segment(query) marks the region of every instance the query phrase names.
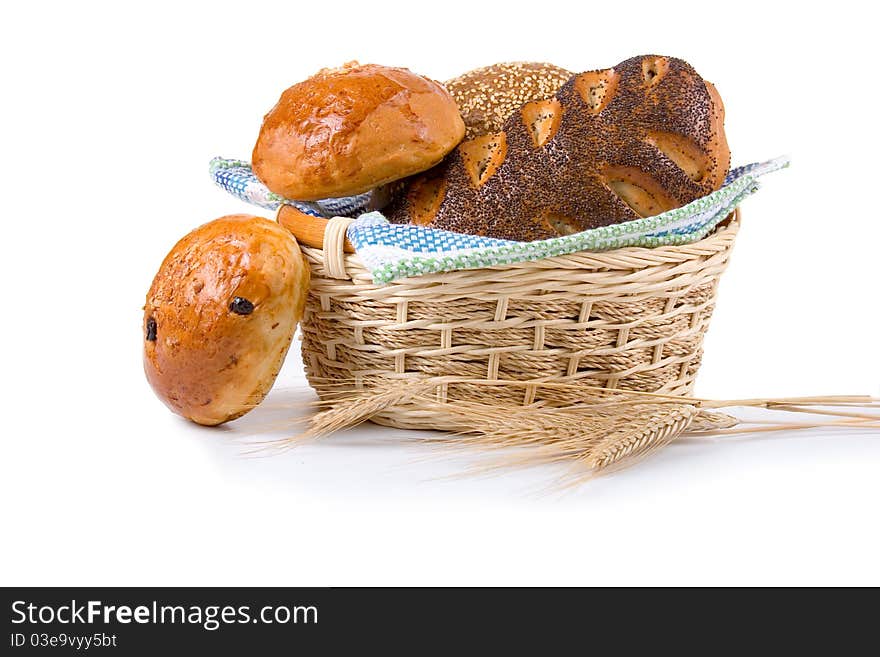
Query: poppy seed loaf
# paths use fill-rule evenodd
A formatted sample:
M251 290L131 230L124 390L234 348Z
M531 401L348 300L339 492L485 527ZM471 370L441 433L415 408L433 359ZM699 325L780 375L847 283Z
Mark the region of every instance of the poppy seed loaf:
M685 204L721 187L731 159L723 129L724 107L714 87L703 80L690 65L679 59L651 55L629 59L613 68L583 73L570 78L552 98L525 103L503 123L503 130L464 141L444 162L414 180L405 196L387 210L391 221L411 223L467 233L527 241L562 235L657 214Z

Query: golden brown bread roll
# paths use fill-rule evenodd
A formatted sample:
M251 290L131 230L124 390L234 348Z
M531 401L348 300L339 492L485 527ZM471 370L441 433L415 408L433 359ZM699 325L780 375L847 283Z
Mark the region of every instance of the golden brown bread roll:
M425 170L435 165L460 142L464 135L464 126L454 100L440 84L404 69L351 63L337 69L325 69L314 76L287 89L273 109L265 116L252 156L253 171L271 191L290 199L311 200L354 195Z
M188 234L176 244L164 260L148 292L144 312L144 365L146 376L157 395L173 411L199 424L216 425L239 417L258 404L272 386L286 354L296 326L303 313L310 275L296 241L287 230L267 219L248 215L230 215L211 221Z
M527 103L505 121L502 131L463 142L441 165L415 179L405 197L386 210L392 222L409 222L461 232L526 241L561 235L656 214L680 206L721 187L728 170L730 155L723 129L724 107L712 84L704 82L690 65L679 59L655 56L631 58L613 68L574 75L552 99Z
M501 130L505 120L525 103L535 100L542 100L553 97L557 91L574 73L548 63L530 62L512 62L496 64L472 70L445 83L447 89L456 101L465 123L467 139Z

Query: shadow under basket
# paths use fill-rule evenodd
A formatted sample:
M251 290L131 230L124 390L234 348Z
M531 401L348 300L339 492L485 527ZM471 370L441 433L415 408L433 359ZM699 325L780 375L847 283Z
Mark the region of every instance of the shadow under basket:
M503 381L572 383L586 386L684 395L691 393L702 355L702 342L713 311L719 279L727 265L740 223L737 211L706 238L688 245L651 248L626 248L603 252L585 252L504 266L425 275L376 286L356 255L343 251L346 220L329 220L324 235L324 249L301 246L311 268L311 287L302 323L302 354L308 381L321 398L350 389L368 389L380 379L435 379L434 402L417 401L386 410L371 419L377 423L401 428L450 429L441 405L459 400L512 401L526 405L542 402L538 386L507 384Z

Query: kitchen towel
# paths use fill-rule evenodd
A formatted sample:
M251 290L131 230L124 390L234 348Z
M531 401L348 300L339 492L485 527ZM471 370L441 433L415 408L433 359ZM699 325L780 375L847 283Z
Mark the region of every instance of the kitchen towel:
M730 172L722 188L683 206L658 215L601 227L569 235L531 242L521 242L470 235L425 227L390 223L379 211L365 212L370 200L369 193L353 197L305 203L286 199L272 193L256 178L246 162L216 158L211 163L210 172L215 183L238 198L271 210L285 203L316 216L356 216L346 234L364 264L371 272L375 283L385 283L401 278L429 273L488 267L563 255L580 251L601 251L631 246L650 247L685 244L704 238L739 205L741 201L759 189L758 177L788 166L789 158L781 157L770 161L738 167Z

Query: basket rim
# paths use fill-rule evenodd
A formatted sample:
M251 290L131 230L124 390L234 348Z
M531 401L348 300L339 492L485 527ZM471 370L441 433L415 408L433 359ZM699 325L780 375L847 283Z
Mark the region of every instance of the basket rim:
M603 251L582 251L551 257L485 267L432 273L402 278L375 286L380 287L403 283L424 282L440 283L445 279L460 279L464 277L484 275L488 272L519 270L575 269L580 270L599 269L622 270L640 269L654 265L666 265L685 262L730 249L741 226L741 211L738 207L705 238L687 244L652 247L633 246ZM359 279L371 278L370 273L356 253L343 252L341 240L336 246L334 254L325 249L299 244L303 254L313 267L320 266L325 272L329 271L327 257L333 255L347 274L339 281Z

